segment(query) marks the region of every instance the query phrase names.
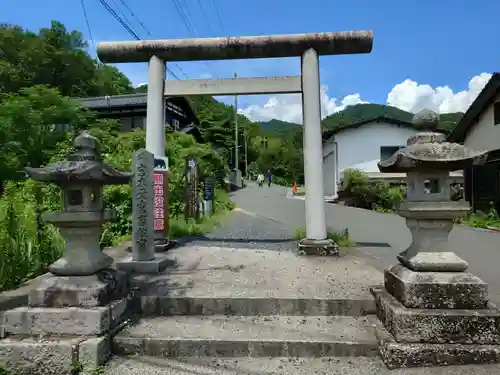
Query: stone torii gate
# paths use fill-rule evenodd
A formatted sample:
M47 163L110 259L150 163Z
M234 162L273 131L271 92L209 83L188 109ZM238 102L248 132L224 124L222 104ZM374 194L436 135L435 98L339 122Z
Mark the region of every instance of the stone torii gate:
M304 136L304 153L306 236L300 243L301 248L308 254L327 253L336 253L336 244L327 239L327 232L324 199L320 92L319 55L359 54L371 52L373 43L373 31L338 32L261 36L231 37L111 42L100 42L97 47L97 53L100 60L105 63L148 62L148 79L146 137L146 148L157 156L164 156L165 144L164 128L165 120L165 96L204 95L237 95L295 93L302 93ZM166 62L183 61L218 60L264 58L293 57L301 56L301 76L261 78L206 79L172 81L165 82Z

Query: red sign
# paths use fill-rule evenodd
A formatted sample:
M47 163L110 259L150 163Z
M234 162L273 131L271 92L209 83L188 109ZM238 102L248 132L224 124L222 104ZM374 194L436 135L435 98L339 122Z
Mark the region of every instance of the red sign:
M161 172L156 172L153 174L154 180L154 231L165 231L165 208L164 185L164 178L165 174Z

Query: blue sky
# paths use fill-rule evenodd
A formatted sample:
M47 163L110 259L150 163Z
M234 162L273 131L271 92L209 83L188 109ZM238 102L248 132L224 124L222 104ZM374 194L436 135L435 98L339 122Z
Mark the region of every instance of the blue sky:
M324 86L323 109L325 115L341 109L343 105L361 102L388 103L415 112L425 106L444 112L458 110L465 110L489 78L489 73L499 70L500 52L498 45L498 15L500 11L500 2L492 0L423 0L415 1L307 0L179 0L198 37L253 35L372 29L374 33L374 46L371 55L327 56L321 58L321 81ZM89 41L90 53L94 53L80 0L50 0L43 2L32 0L23 0L21 8L19 1L0 0L0 22L15 24L34 30L48 26L51 20L59 20L69 28L81 31ZM134 29L142 39L159 39L192 37L175 8L173 0L123 0L150 32L151 37L124 6L122 0L106 0L112 8L124 14L131 22ZM182 72L175 66L170 67L180 77L199 78L208 76L214 71L220 77L230 77L236 72L241 76L293 75L299 73L299 58L240 61L218 61L210 63L213 69L203 62L179 63ZM279 118L291 121L300 121L300 97L294 96L248 96L240 98L242 111L254 119ZM84 0L94 41L132 40L131 36L106 10L99 0ZM118 64L119 68L136 84L146 82L147 72L145 64ZM222 22L217 18L215 3Z

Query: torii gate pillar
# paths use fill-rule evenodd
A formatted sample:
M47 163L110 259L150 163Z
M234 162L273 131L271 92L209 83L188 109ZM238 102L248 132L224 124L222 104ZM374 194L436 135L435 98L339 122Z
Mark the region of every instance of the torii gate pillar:
M311 48L304 52L301 61L302 89L303 123L304 172L305 178L305 190L306 196L305 205L306 227L306 239L301 240L299 247L307 253L313 253L324 252L331 255L338 254L338 249L335 243L327 238L326 217L324 195L323 175L321 115L320 81L319 70L319 57L315 49Z

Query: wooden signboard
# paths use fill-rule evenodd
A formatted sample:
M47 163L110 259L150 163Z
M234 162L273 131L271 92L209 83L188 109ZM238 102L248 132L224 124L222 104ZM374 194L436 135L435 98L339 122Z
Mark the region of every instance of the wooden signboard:
M198 183L198 170L196 162L193 158L187 156L185 167L185 217L186 221L190 218L199 219L199 210Z

